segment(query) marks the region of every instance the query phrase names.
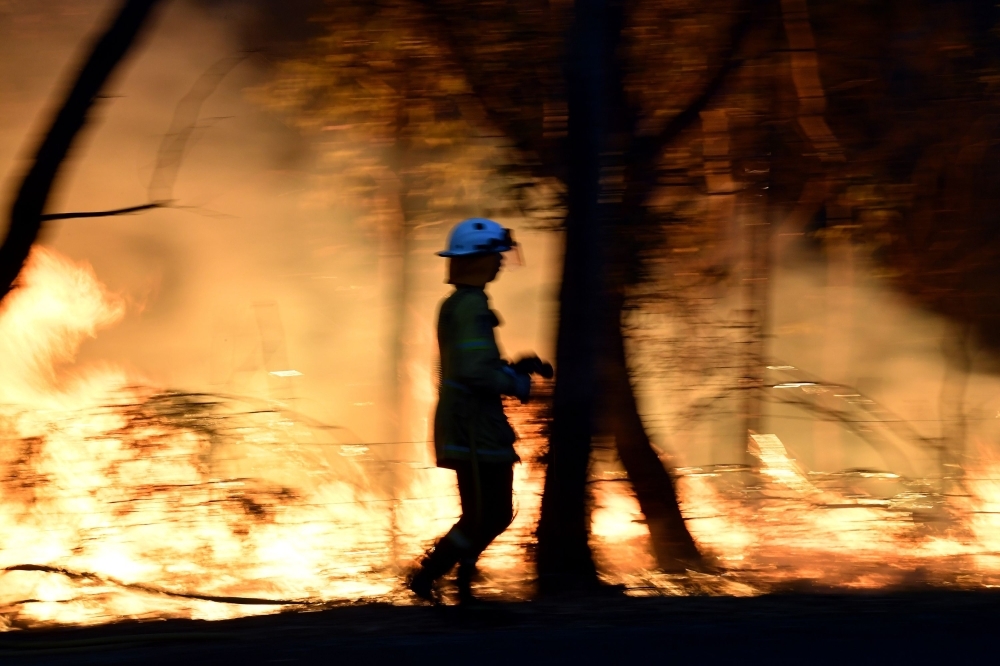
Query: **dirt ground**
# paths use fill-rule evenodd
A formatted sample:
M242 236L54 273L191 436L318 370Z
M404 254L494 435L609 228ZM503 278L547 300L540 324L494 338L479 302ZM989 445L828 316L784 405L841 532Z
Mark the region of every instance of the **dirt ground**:
M81 629L40 629L0 634L0 664L130 664L227 663L244 664L321 663L456 663L499 664L626 663L649 659L664 662L733 663L826 663L875 664L960 663L989 658L998 648L996 627L1000 616L1000 593L924 590L883 594L788 594L757 597L583 598L524 603L496 603L468 609L456 607L404 607L370 604L213 622L182 620L122 623Z

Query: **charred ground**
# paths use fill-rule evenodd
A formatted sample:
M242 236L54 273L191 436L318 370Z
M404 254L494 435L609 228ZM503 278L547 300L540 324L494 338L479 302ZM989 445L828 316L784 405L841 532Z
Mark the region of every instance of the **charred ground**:
M174 664L182 661L255 664L332 660L365 663L423 663L456 654L476 655L476 663L620 663L657 656L711 663L740 659L752 662L785 663L795 662L922 663L988 654L993 645L991 628L1000 617L1000 596L993 592L960 592L926 589L873 595L827 594L817 591L746 598L713 597L576 599L526 603L500 603L470 610L457 607L401 607L377 604L336 607L317 612L285 614L216 622L177 620L162 622L126 622L94 628L37 630L0 635L0 654L6 664L116 664L121 663Z

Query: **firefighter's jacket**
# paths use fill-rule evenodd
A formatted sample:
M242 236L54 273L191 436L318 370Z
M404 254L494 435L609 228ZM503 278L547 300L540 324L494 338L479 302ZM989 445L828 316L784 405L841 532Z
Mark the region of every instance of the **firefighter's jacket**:
M435 412L434 433L436 459L439 467L454 468L455 462L473 460L483 463L513 463L519 459L513 447L516 436L504 413L501 395L514 395L516 388L515 379L501 369L507 364L501 358L493 331L500 321L489 307L488 297L481 287L459 286L442 304L438 320L438 339L441 369L439 388L439 401Z

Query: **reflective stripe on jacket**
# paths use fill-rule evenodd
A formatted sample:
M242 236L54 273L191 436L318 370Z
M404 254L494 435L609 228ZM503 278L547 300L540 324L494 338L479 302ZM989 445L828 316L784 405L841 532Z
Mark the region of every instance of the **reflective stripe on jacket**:
M495 339L494 328L499 325L499 320L489 307L488 297L482 288L459 286L441 305L438 321L438 339L441 368L438 404L435 413L434 436L437 465L441 467L453 467L454 461L475 459L481 462L513 463L519 459L512 446L516 436L503 411L501 395L513 395L516 388L514 378L501 369L507 364L502 360Z

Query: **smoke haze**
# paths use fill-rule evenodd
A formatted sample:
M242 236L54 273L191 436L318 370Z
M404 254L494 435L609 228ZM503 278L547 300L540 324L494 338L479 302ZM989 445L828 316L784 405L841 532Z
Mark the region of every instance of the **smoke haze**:
M130 303L124 320L83 345L79 363L118 363L152 384L179 390L214 391L281 400L310 416L348 427L366 442L386 436L379 426L381 364L385 355L378 279L379 247L371 232L356 227L342 195L325 189L313 170L316 154L310 141L246 99L245 91L266 81L270 63L267 49L238 63L204 102L172 190L175 207L132 216L58 222L49 226L44 243L71 257L91 262L99 279ZM98 106L64 169L49 211L101 210L145 203L160 144L180 101L207 69L252 45L275 46L313 33L295 28L309 4L301 3L299 15L282 11L284 22L274 22L274 6L169 2L114 80L107 99ZM8 197L50 109L84 49L116 2L52 2L46 12L28 3L6 3L3 65L5 122L0 139ZM500 333L509 353L532 350L551 355L550 330L556 245L551 235L521 233L529 263L491 286L496 306L507 323ZM429 370L434 361L433 323L437 301L447 294L442 260L429 256L417 261L413 290L411 362ZM414 429L425 431L429 405L425 399ZM421 393L429 396L431 373L423 371ZM292 369L302 376L279 377L269 373ZM441 220L440 245L451 220Z

